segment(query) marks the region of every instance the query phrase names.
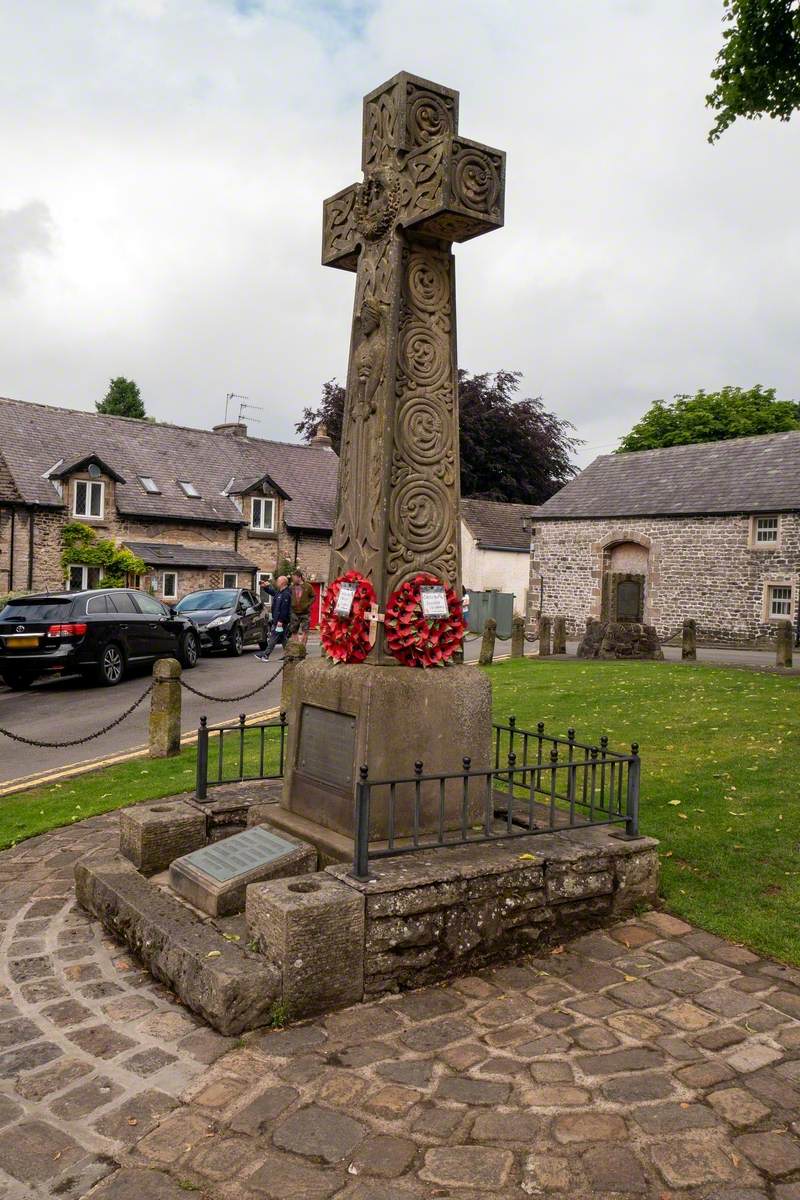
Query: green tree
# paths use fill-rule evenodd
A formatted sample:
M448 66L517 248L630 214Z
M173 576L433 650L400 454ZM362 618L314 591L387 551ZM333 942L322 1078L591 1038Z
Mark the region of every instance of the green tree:
M110 380L109 388L103 400L96 402L97 413L141 419L146 419L146 413L138 385L132 380L122 377L117 377Z
M694 395L676 395L671 403L661 400L656 400L621 443L617 453L652 449L685 444L716 441L800 429L800 404L793 401L779 401L775 399L775 389L757 385L749 390L728 386L717 392L706 393L702 389Z
M716 122L708 136L713 144L738 117L753 119L766 115L786 122L800 105L800 0L724 0L723 20L728 25L723 34L723 45L716 59L717 65L710 75L717 85L706 98L707 105L716 112Z
M473 375L459 368L461 491L467 497L534 504L542 503L577 473L570 456L579 441L571 436L572 424L546 411L540 398L516 399L521 373L516 371L503 371ZM345 391L334 379L324 384L320 404L317 409L306 408L295 430L309 441L320 424L324 424L338 454L340 450Z

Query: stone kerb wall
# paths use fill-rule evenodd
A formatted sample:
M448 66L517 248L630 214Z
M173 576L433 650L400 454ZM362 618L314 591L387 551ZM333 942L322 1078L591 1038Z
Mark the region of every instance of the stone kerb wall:
M775 639L775 622L763 620L765 587L768 582L793 582L795 590L795 614L800 583L800 515L783 513L780 549L750 548L750 515L638 518L537 522L531 558L529 629L535 620L542 578L544 582L544 613L566 617L570 636L582 636L587 618L601 618L604 557L614 542L639 542L649 548L645 594L645 621L655 626L661 639L676 633L688 617L696 620L698 640L734 645L767 645Z
M657 898L658 864L655 840L645 838L626 843L600 829L542 836L412 855L373 862L377 880L362 885L348 877L346 866L333 866L326 869L365 894L364 995L368 996L420 986L468 972L485 963L513 957L629 914L640 901L651 903Z

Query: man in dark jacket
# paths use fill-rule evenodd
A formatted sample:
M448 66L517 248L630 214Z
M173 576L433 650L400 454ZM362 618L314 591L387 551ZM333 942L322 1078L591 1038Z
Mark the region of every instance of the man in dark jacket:
M272 600L272 627L266 650L254 657L260 661L268 661L273 650L278 642L285 647L291 616L291 608L292 594L287 577L281 575L277 581L277 590Z

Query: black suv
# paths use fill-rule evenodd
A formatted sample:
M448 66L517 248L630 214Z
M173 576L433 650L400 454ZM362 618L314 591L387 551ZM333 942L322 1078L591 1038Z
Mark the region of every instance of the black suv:
M189 619L174 614L155 598L145 592L123 589L96 589L87 591L27 596L11 600L0 613L0 676L12 690L26 689L41 674L52 672L78 673L108 686L119 684L129 663L142 662L165 656L176 656L185 668L195 667L199 656L199 637Z
M193 592L182 598L175 611L193 622L199 634L201 646L205 650L225 649L229 655L240 656L245 644L258 643L263 650L268 642L268 625L269 615L267 606L247 589L222 588Z

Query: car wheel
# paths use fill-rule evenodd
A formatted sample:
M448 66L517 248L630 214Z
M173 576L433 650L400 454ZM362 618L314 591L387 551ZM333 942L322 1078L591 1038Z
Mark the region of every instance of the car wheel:
M231 632L229 636L228 654L232 656L240 656L243 651L244 641L241 626L237 625Z
M191 669L196 666L200 655L200 648L197 636L191 632L187 632L182 640L180 652L180 660L181 664L184 669Z
M27 690L32 684L37 676L32 673L9 670L5 670L1 674L2 679L9 688L14 691L23 690Z
M115 686L122 680L124 672L124 658L121 648L115 643L109 643L104 649L99 664L99 681L104 686Z

